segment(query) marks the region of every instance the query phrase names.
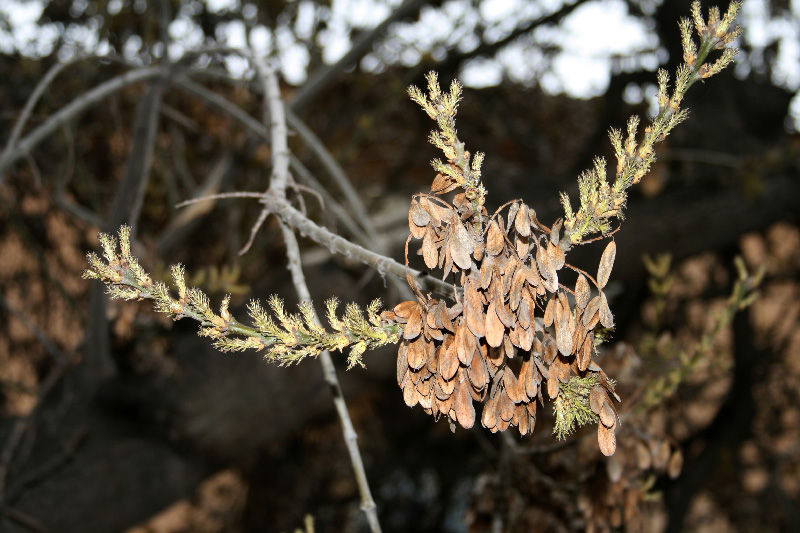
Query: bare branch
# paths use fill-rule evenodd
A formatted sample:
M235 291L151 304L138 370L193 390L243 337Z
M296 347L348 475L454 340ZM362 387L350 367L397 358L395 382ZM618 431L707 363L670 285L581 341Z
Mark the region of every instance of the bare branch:
M81 95L65 106L9 150L4 151L0 157L0 185L3 181L5 170L27 154L36 146L47 138L59 128L96 103L131 84L161 76L166 72L165 67L159 66L154 66L133 70L112 79Z

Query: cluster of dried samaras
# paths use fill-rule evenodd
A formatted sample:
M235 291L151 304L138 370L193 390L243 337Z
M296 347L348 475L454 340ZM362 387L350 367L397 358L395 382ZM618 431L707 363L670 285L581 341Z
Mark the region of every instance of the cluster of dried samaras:
M559 270L566 265L564 251L559 241L560 221L552 229L539 224L533 210L518 200L507 204L507 218L498 213L489 218L483 206L478 213L462 192L454 197L452 206L437 196L421 194L414 197L409 213L410 239L423 239L420 252L428 269L443 271L445 280L452 272L456 303L449 307L446 302L421 293L408 278L417 297L416 301L404 301L383 317L405 325L397 362L397 378L408 406L420 405L438 420L442 415L468 429L476 420L475 402L484 402L480 422L494 433L516 425L522 435L532 432L536 421L537 403L544 405L544 396L555 402L572 402L575 396L566 394L570 378L596 376L596 385L587 392L589 404L599 420L598 438L602 452L609 456L615 451L617 415L608 394L619 400L604 372L592 359L596 351L596 329L612 327L614 321L602 289L610 273L615 253L613 241L605 249L596 280L579 271L574 290L559 284ZM597 290L594 296L587 277L591 279Z

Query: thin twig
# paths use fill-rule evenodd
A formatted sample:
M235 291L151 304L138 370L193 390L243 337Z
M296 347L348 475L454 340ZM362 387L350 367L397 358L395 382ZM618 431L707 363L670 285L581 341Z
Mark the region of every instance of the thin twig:
M255 57L254 63L264 84L265 98L269 114L273 160L273 167L270 187L264 197L277 197L286 201L285 195L290 178L289 168L290 156L287 139L288 133L278 82L274 72ZM319 357L325 380L333 391L334 402L343 430L344 438L361 497L361 506L367 517L372 533L380 533L381 529L378 519L375 503L371 493L357 441L357 435L352 424L333 363L329 352L323 351ZM294 231L281 219L280 226L286 247L287 261L299 301L312 302L302 269L300 249ZM265 205L264 214L270 209Z
M163 75L165 71L164 67L158 66L140 68L127 72L108 81L81 95L62 108L11 148L0 155L0 185L4 180L4 173L6 169L30 152L33 148L50 136L58 128L98 102L129 85Z
M76 62L83 59L83 56L75 56L72 60L65 62L60 62L53 65L37 85L29 97L7 141L3 151L4 156L14 147L30 117L35 106L44 92L58 75L62 71ZM0 174L0 182L3 180Z
M382 37L390 25L417 12L426 3L421 0L406 0L382 22L370 31L365 33L356 40L350 50L338 61L334 64L326 66L311 74L306 82L296 93L290 104L293 111L300 112L323 90L334 80L339 73L353 65L362 57L371 50L375 41Z

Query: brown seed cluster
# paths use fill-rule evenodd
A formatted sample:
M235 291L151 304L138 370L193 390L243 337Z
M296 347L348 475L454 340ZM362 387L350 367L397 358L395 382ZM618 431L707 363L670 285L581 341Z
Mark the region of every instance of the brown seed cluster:
M608 394L617 397L604 372L592 359L596 351L595 329L613 327L613 317L602 289L608 281L616 249L612 240L604 252L596 279L565 263L565 248L560 241L561 221L549 228L539 223L533 210L519 200L508 203L490 218L482 205L477 213L466 192L454 196L452 205L437 195L421 194L414 196L409 212L410 239L421 239L420 254L429 270L440 270L445 281L452 274L455 301L453 305L421 293L409 278L418 299L401 303L383 317L405 325L397 362L397 378L408 406L420 405L437 419L443 415L469 429L476 421L475 402L484 402L481 423L495 433L515 425L523 435L532 432L536 421L537 403L543 405L546 396L566 413L573 407L575 387L568 387L572 378L596 377L595 384L588 392L589 407L600 421L598 436L601 450L608 455L614 454L617 416ZM559 283L559 271L566 266L579 272L573 290ZM441 195L455 188L448 177L438 174L432 188Z

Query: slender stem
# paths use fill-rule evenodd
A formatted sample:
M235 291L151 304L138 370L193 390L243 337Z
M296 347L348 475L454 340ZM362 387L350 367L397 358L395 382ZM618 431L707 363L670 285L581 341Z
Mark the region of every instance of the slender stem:
M341 424L345 442L356 479L361 499L361 507L367 517L372 533L380 533L381 529L377 514L376 505L372 496L359 448L357 442L357 434L352 423L332 359L328 351L323 351L318 358L323 370L324 379L329 386L333 396L334 404ZM295 235L285 222L281 221L280 226L287 250L288 265L299 300L310 302L311 296L307 287L301 265L299 246Z
M289 171L290 155L288 148L286 121L277 78L273 70L266 66L260 59L253 56L255 66L262 78L265 92L265 106L269 111L269 119L273 160L273 168L270 187L265 196L279 198L286 202L285 196L290 177ZM376 505L372 496L357 441L357 436L348 412L332 359L328 351L323 351L319 357L325 381L331 389L336 410L343 430L344 438L361 497L361 507L367 517L372 533L380 533L381 529L378 519ZM312 302L302 269L300 249L294 231L281 219L280 226L286 248L288 266L299 301Z
M4 171L28 153L36 146L53 133L61 126L74 118L79 114L103 99L131 84L163 75L165 67L153 66L130 71L99 85L90 91L76 98L69 104L65 106L14 146L0 154L0 185L4 179Z

